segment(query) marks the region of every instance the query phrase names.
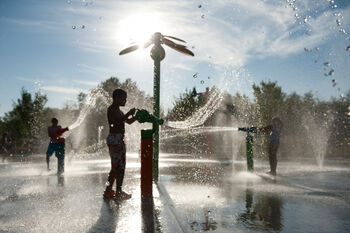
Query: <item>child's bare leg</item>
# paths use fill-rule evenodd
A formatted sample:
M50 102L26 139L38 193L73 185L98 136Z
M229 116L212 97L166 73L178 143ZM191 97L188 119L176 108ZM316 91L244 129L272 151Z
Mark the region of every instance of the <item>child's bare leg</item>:
M51 156L47 155L46 156L47 170L50 170L49 165L50 161L50 157Z
M126 169L122 168L118 171L117 175L116 190L120 192L122 191L122 187L125 171L125 170Z
M106 190L111 190L112 188L117 175L116 176L117 172L116 169L112 167L112 169L110 171L108 178L108 184L106 186Z
M276 175L277 161L277 153L278 145L272 144L273 145L269 145L269 159L270 167L270 171L272 175Z

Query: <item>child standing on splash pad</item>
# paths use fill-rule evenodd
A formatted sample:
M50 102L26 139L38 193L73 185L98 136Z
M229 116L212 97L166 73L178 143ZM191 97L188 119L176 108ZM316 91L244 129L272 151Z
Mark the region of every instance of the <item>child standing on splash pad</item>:
M120 109L120 107L125 105L127 97L127 93L121 89L117 89L113 91L113 103L108 108L107 113L108 121L110 129L109 134L107 138L107 143L111 160L111 168L106 185L106 189L104 192L103 196L105 199L116 198L127 199L131 198L131 194L128 194L122 191L122 185L124 177L125 169L125 163L126 149L124 141L125 126L125 122L131 124L135 121L134 117L128 118L134 114L136 110L135 108L130 109L125 115ZM115 179L116 181L116 192L112 189Z
M49 164L50 158L53 154L55 151L55 156L57 157L58 161L58 165L57 174L60 175L64 172L64 167L65 147L65 139L61 137L64 132L69 130L68 127L64 128L62 128L59 124L58 126L58 121L56 118L52 118L51 123L52 121L52 125L48 127L48 136L50 137L50 141L46 154L47 169L50 170Z
M265 127L260 128L261 133L262 132L268 132L270 133L269 137L268 152L270 167L270 171L269 173L274 176L276 176L277 160L277 152L280 142L280 134L283 127L283 124L279 117L274 117L272 120L272 124Z

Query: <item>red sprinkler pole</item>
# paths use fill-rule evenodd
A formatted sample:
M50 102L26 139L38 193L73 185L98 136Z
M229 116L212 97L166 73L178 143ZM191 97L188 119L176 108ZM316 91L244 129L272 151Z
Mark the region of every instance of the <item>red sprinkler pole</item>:
M152 178L153 158L152 160L153 154L153 130L141 130L141 196L144 197L151 197L153 196L152 191Z

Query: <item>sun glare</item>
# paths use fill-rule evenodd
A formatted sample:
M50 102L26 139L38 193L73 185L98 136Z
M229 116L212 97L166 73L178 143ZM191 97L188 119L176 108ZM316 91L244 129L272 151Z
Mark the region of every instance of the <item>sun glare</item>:
M122 43L127 44L135 43L137 44L142 45L149 40L154 32L161 32L164 27L161 21L161 18L153 14L137 14L129 17L120 21L119 26L119 31L118 36Z

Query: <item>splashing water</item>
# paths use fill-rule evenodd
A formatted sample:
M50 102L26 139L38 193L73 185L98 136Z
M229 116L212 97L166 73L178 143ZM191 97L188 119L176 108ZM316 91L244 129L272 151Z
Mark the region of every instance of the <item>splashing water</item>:
M68 137L74 129L81 125L85 118L91 111L95 106L96 104L97 99L101 99L102 103L101 104L105 105L106 109L111 102L108 93L104 90L100 88L95 88L90 91L90 92L87 97L86 103L80 111L79 115L75 122L73 124L69 126L69 130L64 137Z
M329 137L329 128L330 124L333 120L333 116L329 113L327 119L323 124L317 123L315 117L309 112L308 111L303 118L303 125L306 130L306 134L310 141L313 153L316 159L317 164L321 168L323 167L324 159L327 150L327 146Z
M191 116L187 119L183 121L169 121L167 122L167 126L172 127L170 128L182 129L192 128L198 126L203 125L208 118L220 107L220 104L223 98L224 93L219 91L220 90L214 88L210 91L210 95L208 99L207 103Z
M172 129L162 130L161 132L162 140L169 139L176 137L187 135L191 135L198 134L207 133L226 132L231 132L236 131L239 129L236 127L222 127L208 126L206 127L199 127L183 129Z

